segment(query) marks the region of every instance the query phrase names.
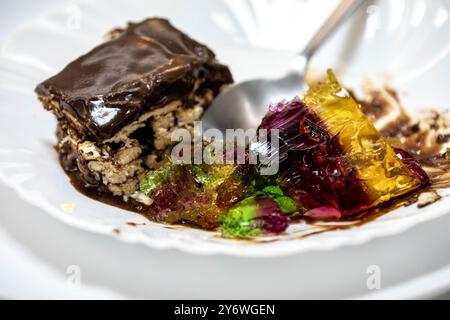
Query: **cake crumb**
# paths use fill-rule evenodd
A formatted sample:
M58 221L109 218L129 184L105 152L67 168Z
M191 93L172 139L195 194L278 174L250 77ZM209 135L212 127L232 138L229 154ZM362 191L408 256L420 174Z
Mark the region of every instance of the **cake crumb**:
M431 191L427 192L424 192L419 195L417 205L420 208L422 208L426 206L435 202L441 198L440 194L439 196L435 191Z
M76 206L75 203L70 202L68 203L62 203L61 206L62 210L68 213L73 213L75 209Z

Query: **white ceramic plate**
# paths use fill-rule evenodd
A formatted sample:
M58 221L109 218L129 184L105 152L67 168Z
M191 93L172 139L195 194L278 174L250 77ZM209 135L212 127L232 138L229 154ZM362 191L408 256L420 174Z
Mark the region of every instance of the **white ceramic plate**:
M130 20L139 20L148 16L165 16L187 33L209 45L218 55L220 60L229 64L237 81L254 77L273 76L283 72L293 54L300 49L326 16L336 2L331 0L313 1L206 1L174 1L99 1L95 3L75 2L68 7L58 9L26 25L4 44L0 57L0 178L17 192L23 199L40 207L53 216L71 225L87 230L115 236L126 241L144 243L155 248L176 248L199 254L221 253L245 256L273 256L322 249L332 249L342 245L358 244L376 237L398 233L420 222L438 217L449 212L450 201L447 197L424 209L418 210L415 206L399 209L369 224L349 230L329 232L299 240L294 238L299 233L309 231L310 226L294 225L278 241L261 244L252 244L218 238L215 233L185 228L170 228L146 221L143 217L92 200L78 193L71 185L58 163L56 154L53 150L55 121L51 115L44 111L34 96L33 89L36 84L59 70L68 62L98 44L105 32ZM311 70L323 70L332 66L346 85L356 88L369 78L379 82L387 82L400 92L403 103L413 110L426 107L449 108L450 98L446 87L450 60L449 48L450 29L448 1L400 0L369 2L318 54L313 61ZM147 223L138 227L131 227L126 222Z

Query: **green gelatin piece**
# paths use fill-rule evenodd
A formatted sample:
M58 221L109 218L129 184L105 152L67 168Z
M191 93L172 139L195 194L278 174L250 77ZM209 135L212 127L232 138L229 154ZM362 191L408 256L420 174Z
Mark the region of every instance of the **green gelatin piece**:
M195 180L203 185L206 185L209 181L210 179L207 173L203 170L201 166L197 165L192 165L191 167L191 171L193 175Z
M262 234L262 230L258 228L255 222L256 212L258 207L257 202L255 197L248 197L240 202L236 205L227 211L227 213L221 216L220 221L222 225L222 232L223 236L228 237L239 237L241 238L257 236Z
M271 185L264 187L262 190L263 193L268 196L278 197L280 196L284 196L284 194L281 188L277 185Z
M299 210L297 210L297 205L295 201L291 198L286 196L281 196L279 197L273 198L273 201L277 203L280 209L283 214L292 214Z
M290 214L296 212L298 208L296 202L291 198L285 195L283 191L280 186L276 185L270 185L265 187L264 187L261 192L263 195L272 200L278 205L280 209L283 214Z
M165 165L158 169L153 171L148 172L140 181L139 190L145 194L148 194L154 190L162 184L164 180L166 180L170 175L172 169L172 165Z

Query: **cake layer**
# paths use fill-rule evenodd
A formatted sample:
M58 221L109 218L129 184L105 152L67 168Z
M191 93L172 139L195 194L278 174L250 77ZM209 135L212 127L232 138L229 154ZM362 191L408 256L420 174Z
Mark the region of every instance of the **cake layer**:
M200 120L204 108L211 103L211 97L197 97L198 103L192 107L187 107L182 104L184 99L172 101L160 108L145 113L132 123L124 127L112 138L99 143L94 140L85 140L80 137L72 124L63 117L59 121L57 134L58 138L57 150L60 154L61 163L66 171L72 172L72 176L79 180L78 184L91 189L99 189L116 196L122 196L127 202L129 197L135 198L143 204L149 204L150 200L137 193L140 178L146 172L155 168L170 150L172 144L171 137L172 131L181 128L191 130L194 121ZM45 103L46 107L51 109L53 113L58 114L58 103Z

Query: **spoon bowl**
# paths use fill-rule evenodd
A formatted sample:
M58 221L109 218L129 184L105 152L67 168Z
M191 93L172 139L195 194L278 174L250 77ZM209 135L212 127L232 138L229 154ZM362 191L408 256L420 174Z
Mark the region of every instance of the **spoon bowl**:
M290 99L300 94L306 87L303 74L296 74L292 73L280 79L261 79L251 80L243 82L238 85L228 88L215 100L212 106L208 109L203 118L204 129L214 128L223 132L227 129L234 129L241 128L245 130L258 127L270 104L285 99Z
M299 95L307 88L304 79L309 61L312 56L326 39L338 29L338 26L354 13L366 0L343 0L337 7L310 41L303 51L296 56L292 62L289 71L284 77L277 79L257 79L243 82L230 87L217 97L205 114L203 118L203 127L206 129L213 128L218 129L223 132L227 129L236 129L240 128L246 130L252 128L256 129L260 123L270 104Z

